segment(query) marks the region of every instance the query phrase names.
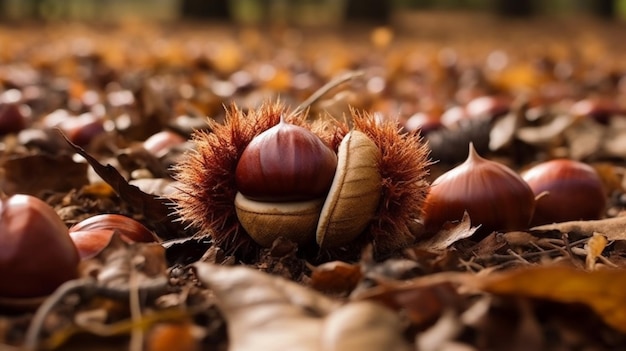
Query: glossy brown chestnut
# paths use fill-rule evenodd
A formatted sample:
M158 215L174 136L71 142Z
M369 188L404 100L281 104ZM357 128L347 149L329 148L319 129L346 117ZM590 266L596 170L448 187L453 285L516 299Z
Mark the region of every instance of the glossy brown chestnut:
M570 113L575 116L583 116L591 118L600 123L607 123L612 116L623 112L616 101L608 98L592 97L580 100L573 104L570 109Z
M87 146L96 136L105 132L104 124L101 118L88 113L87 113L77 117L72 117L65 120L59 125L60 129L65 133L70 141L80 146Z
M524 172L522 176L536 195L545 193L537 199L535 211L531 223L533 225L537 225L575 220L589 220L601 218L607 205L607 200L601 179L595 170L590 166L582 162L566 159L557 159L538 164Z
M136 220L126 216L117 214L100 214L85 219L71 227L69 230L70 233L77 232L82 232L106 230L117 231L123 236L134 242L155 242L155 237L153 233L141 223Z
M184 143L186 139L180 135L174 132L168 130L164 130L154 134L146 139L143 143L143 148L149 152L157 157L162 157L173 147Z
M424 212L424 223L428 231L437 231L445 222L460 220L467 210L473 226L481 225L484 230L511 230L524 228L529 224L534 208L534 195L531 189L521 177L509 168L499 163L485 159L478 155L470 143L469 155L465 162L438 177L432 184L430 192L425 201Z
M104 249L109 243L115 231L107 229L97 229L95 230L74 231L69 233L78 251L79 255L82 260L94 257ZM122 239L128 242L131 242L127 237L121 236Z
M26 118L20 109L19 105L15 103L0 103L0 134L16 133L22 130L26 127Z
M409 117L404 124L404 131L411 132L419 130L421 135L426 135L432 131L437 130L443 127L443 125L439 117L439 116L424 112L418 112Z
M323 197L328 191L332 182L337 164L337 155L320 138L310 131L302 127L287 123L281 120L277 125L263 132L253 139L243 151L236 168L235 177L237 188L243 195L250 199L261 201L281 202L307 200Z
M0 200L0 275L2 282L0 286L0 296L10 298L23 298L44 296L51 293L61 284L76 277L79 255L68 233L67 227L57 214L53 208L43 201L35 197L27 195L14 195Z

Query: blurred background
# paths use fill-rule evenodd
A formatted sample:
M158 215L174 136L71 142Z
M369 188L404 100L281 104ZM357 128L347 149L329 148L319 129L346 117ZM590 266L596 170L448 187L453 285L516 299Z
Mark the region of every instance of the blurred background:
M0 0L0 19L5 21L34 19L51 21L62 20L113 21L130 18L170 21L183 19L233 21L239 23L285 22L290 24L311 25L339 24L348 21L362 21L384 23L401 20L407 12L434 11L454 11L475 12L512 17L581 15L614 20L626 20L626 0L471 0L398 0L390 1L368 0L174 0Z

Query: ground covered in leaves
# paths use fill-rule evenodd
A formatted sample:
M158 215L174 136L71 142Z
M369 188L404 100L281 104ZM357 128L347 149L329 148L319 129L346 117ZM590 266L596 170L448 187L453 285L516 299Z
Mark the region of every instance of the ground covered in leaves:
M0 349L129 350L607 350L626 348L626 228L624 184L626 149L626 71L621 24L600 24L586 19L507 23L501 20L457 21L448 28L431 19L403 28L352 27L334 30L294 29L125 24L90 27L82 25L5 25L0 32L0 76L1 190L7 194L32 194L51 204L68 227L96 214L117 213L137 219L154 233L157 243L129 243L116 235L101 253L80 263L80 278L66 283L36 306L22 307L0 300ZM359 251L326 253L279 239L269 248L245 249L214 245L212 235L177 220L170 196L176 188L174 167L195 145L189 141L196 129L211 134L211 123L221 123L231 103L246 111L278 98L290 109L294 109L324 84L347 71L363 71L362 75L338 86L313 103L308 111L311 120L324 113L339 119L352 108L397 121L400 134L410 130L413 116L430 121L421 125L433 162L430 166L430 181L465 159L470 141L482 155L520 172L538 162L562 156L591 164L603 180L607 202L602 218L487 233L466 216L394 252L381 255L369 244ZM443 123L444 112L453 106L465 106L479 96L493 99L471 119ZM143 141L164 129L184 138L156 149ZM0 278L1 284L19 284ZM585 205L565 201L564 206Z

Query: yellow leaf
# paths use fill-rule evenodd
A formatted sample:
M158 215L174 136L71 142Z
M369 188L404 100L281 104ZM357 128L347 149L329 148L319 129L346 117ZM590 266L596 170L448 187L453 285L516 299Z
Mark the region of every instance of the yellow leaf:
M603 235L599 233L594 233L592 237L589 240L586 247L587 248L586 265L587 269L592 270L595 268L595 264L597 259L602 253L608 243L607 238Z
M522 269L485 277L481 285L481 290L499 295L509 295L545 299L563 303L580 303L586 305L596 312L607 324L620 331L626 332L626 276L626 269L610 269L588 272L564 266L542 266Z

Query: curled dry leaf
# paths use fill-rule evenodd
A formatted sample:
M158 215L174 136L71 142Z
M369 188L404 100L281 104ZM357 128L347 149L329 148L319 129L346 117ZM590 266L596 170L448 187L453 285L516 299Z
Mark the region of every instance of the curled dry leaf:
M485 276L477 281L481 290L498 295L509 296L515 296L544 299L562 303L578 303L588 306L594 311L609 325L622 332L626 332L626 306L624 302L626 298L626 280L623 279L626 273L624 269L607 269L590 272L563 266L541 266L539 267L529 267L498 274Z
M464 212L463 216L460 222L456 223L449 223L446 225L437 233L432 237L426 240L419 242L414 248L426 250L440 251L446 249L459 240L471 237L474 233L478 230L479 226L471 227L471 221L468 213Z
M217 299L217 304L227 321L231 351L276 350L326 351L335 350L409 350L408 344L403 340L401 322L395 313L376 303L365 301L349 303L343 306L329 298L305 287L276 276L272 276L246 267L227 267L198 262L195 266L200 280L211 288Z

